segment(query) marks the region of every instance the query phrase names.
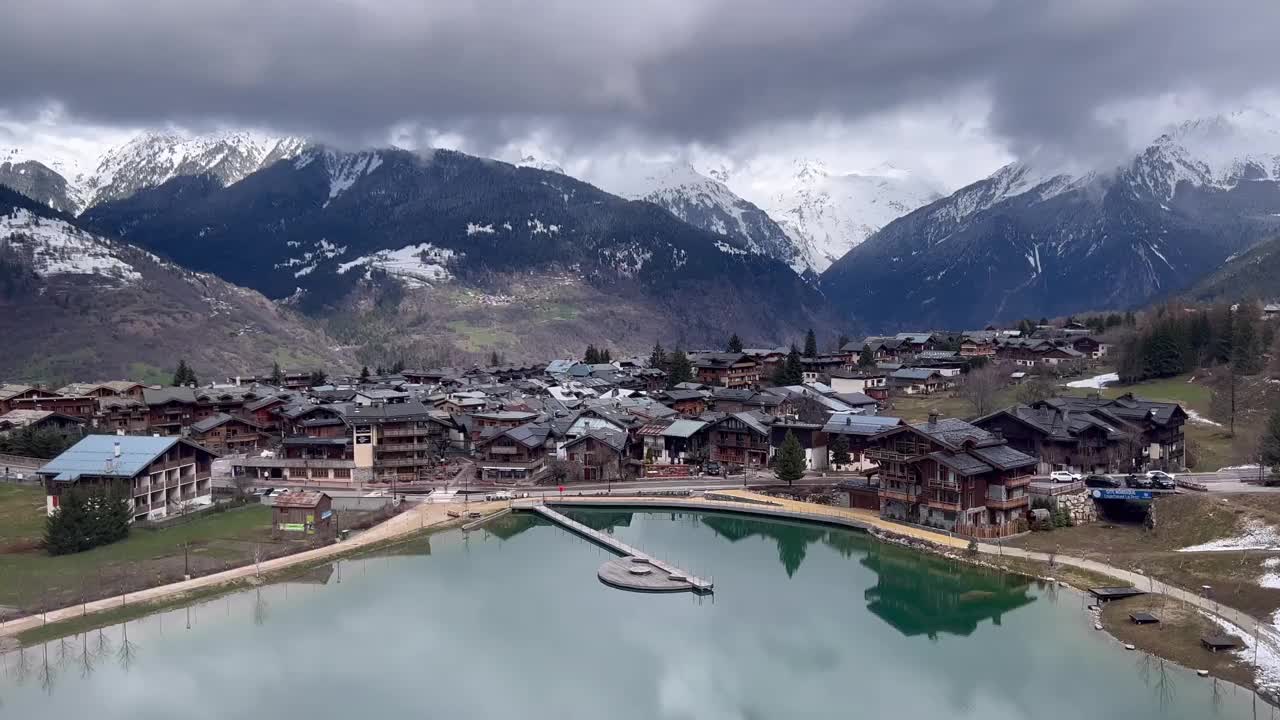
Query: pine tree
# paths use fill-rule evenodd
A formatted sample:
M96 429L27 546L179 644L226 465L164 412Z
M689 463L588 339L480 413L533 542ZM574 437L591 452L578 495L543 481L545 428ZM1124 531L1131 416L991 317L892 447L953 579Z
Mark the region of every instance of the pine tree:
M199 385L199 382L194 371L184 359L180 359L178 366L175 371L173 378L173 382L175 386Z
M1232 351L1231 362L1235 371L1242 375L1257 374L1262 368L1262 359L1263 348L1256 324L1256 306L1242 304L1235 314L1235 321L1232 339Z
M673 387L681 383L691 381L693 376L692 371L692 366L687 356L682 349L677 348L668 356L667 360L668 386Z
M1280 408L1278 408L1270 415L1260 438L1260 458L1263 465L1272 469L1272 473L1280 473Z
M327 380L327 373L323 370L317 369L311 371L309 375L309 387L315 387L326 384Z
M607 348L600 351L599 358L599 362L603 364L607 364L612 362L611 351Z
M830 462L838 467L850 464L850 444L847 436L839 433L832 442L830 446Z
M777 479L791 485L797 480L802 479L807 468L804 450L792 431L788 431L776 458L774 471Z
M803 383L803 367L799 350L793 343L784 362L779 365L774 377L774 385L797 385Z
M493 350L490 355L489 361L491 367L497 367L503 364L501 355L495 350Z
M583 361L586 364L598 364L600 361L600 356L599 352L593 344L589 344L584 352Z
M743 351L743 345L742 341L738 335L734 332L729 339L727 345L727 352L740 353Z
M651 352L649 359L649 367L662 370L666 369L668 361L667 355L662 345L656 340L655 344Z
M864 347L859 356L858 362L858 366L864 368L874 367L876 363L874 355L869 345Z
M368 366L362 366L359 377L359 383L367 383L370 378L370 372Z
M809 358L814 358L818 356L818 351L816 337L814 331L811 327L806 334L804 345L804 357Z
M274 361L273 364L270 381L273 386L279 387L284 384L284 374L278 361Z

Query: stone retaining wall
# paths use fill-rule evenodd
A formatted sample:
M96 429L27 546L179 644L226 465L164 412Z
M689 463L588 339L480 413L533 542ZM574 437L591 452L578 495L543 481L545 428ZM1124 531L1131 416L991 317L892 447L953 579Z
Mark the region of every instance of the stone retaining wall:
M1094 522L1098 520L1099 515L1096 503L1087 490L1079 492L1055 496L1051 499L1056 509L1065 511L1071 518L1072 525L1080 525Z

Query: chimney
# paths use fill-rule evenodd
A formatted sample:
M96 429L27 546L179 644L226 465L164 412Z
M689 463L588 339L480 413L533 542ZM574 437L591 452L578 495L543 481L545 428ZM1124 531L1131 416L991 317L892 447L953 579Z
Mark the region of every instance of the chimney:
M121 446L119 441L115 441L113 445L113 454L114 458L119 459L121 456Z
M939 414L936 410L930 412L928 416L928 424L931 426L937 425L939 420Z
M994 428L989 431L995 438L999 440L1003 440L1003 434L1002 429L998 428Z

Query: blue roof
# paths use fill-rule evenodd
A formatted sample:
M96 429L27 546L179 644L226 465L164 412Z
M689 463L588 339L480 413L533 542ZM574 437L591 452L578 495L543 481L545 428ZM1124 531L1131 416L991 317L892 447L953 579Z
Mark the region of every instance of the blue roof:
M41 468L39 474L53 477L56 481L74 482L84 475L132 478L181 439L177 437L127 436L109 435L88 435ZM116 442L120 447L120 458L113 456Z

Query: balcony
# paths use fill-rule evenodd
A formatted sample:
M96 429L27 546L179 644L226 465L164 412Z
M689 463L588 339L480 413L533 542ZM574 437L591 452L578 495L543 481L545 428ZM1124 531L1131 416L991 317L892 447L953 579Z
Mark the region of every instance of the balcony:
M1032 476L1028 475L1019 477L1005 479L1001 486L1009 489L1025 487L1029 486L1032 481Z
M891 488L882 486L880 489L880 496L885 499L895 500L903 502L913 503L918 501L921 496L918 489Z
M1029 506L1030 495L1024 495L1022 496L1004 499L997 499L989 498L985 500L985 506L991 509L1004 510L1013 510Z
M354 461L346 459L314 459L292 458L250 458L232 460L232 466L263 468L278 468L301 469L309 468L322 469L331 469L354 468Z
M380 437L409 437L437 435L441 433L429 427L412 427L410 428L383 428L380 433Z

